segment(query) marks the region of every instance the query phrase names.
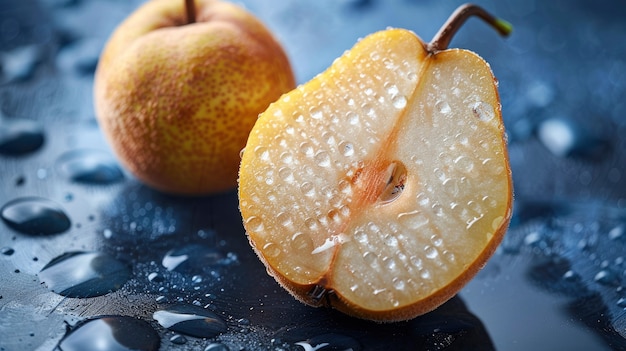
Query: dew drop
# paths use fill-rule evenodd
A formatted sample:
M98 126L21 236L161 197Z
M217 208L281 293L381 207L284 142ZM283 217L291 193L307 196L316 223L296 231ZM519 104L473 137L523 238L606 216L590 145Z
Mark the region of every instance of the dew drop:
M445 114L449 113L451 112L451 108L449 104L445 101L439 100L435 105L435 106L440 113Z
M624 233L624 226L620 226L622 225L615 227L608 232L608 236L610 240L616 240L622 238Z
M8 156L20 156L31 153L39 149L44 143L44 136L43 129L37 122L26 119L5 119L0 120L0 154Z
M492 223L492 229L495 230L499 229L504 219L504 217L503 216L499 216L495 218Z
M396 96L399 94L399 90L397 86L393 84L386 83L385 86L387 92L391 97Z
M224 344L220 343L211 343L203 350L206 351L230 351L230 348Z
M393 258L389 257L385 257L384 259L383 257L383 262L388 269L392 271L396 269L397 267L396 261Z
M183 345L187 343L187 339L184 336L177 334L170 338L170 342L172 342L172 344L179 345Z
M296 250L297 251L309 253L313 250L313 243L310 237L309 237L302 233L297 233L292 236L291 240L292 240L291 244L292 248Z
M226 331L227 326L224 320L216 314L206 309L192 305L184 305L180 304L171 306L166 309L155 311L152 318L157 321L161 326L169 330L182 334L194 337L203 338L212 338Z
M315 195L315 188L313 184L309 182L304 182L300 185L300 189L302 193L306 196L311 197Z
M353 144L348 142L342 141L339 145L339 149L342 154L347 157L354 155L354 148Z
M281 253L282 252L279 246L275 244L270 242L271 243L267 243L262 247L262 251L267 257L274 258L278 257Z
M95 150L76 150L65 153L61 156L57 162L60 173L70 180L75 182L89 184L110 184L118 182L124 179L123 173L114 158L106 153Z
M318 223L316 219L312 218L306 218L304 224L305 222L306 227L310 229L311 230L317 230L318 228Z
M215 248L197 244L190 244L170 250L164 256L161 263L168 271L174 271L187 274L195 274L206 268L215 267L232 263L233 258L230 258L222 252Z
M312 118L315 119L321 119L323 116L323 114L319 107L311 107L309 110L310 113Z
M425 247L425 251L426 257L430 259L434 259L438 257L438 251L433 247L429 245Z
M155 282L157 283L162 282L164 281L164 277L158 273L156 272L151 272L153 273L149 273L147 277L150 282Z
M472 160L465 156L460 156L454 160L454 163L458 166L460 170L466 173L471 173L474 169L474 164Z
M405 289L406 284L405 284L404 280L401 279L396 277L397 278L393 278L392 283L395 289L400 291Z
M3 221L11 228L21 233L33 235L50 235L64 232L70 228L71 222L61 207L51 200L35 197L25 197L16 199L9 202L1 209L0 215Z
M626 298L622 298L624 297L617 299L617 306L622 308L626 308Z
M289 164L293 163L293 156L290 151L286 151L281 154L280 155L280 160L284 163L289 165Z
M353 112L349 112L347 115L348 122L352 125L356 125L359 124L359 119L360 121L359 115Z
M387 235L384 239L385 244L388 246L393 247L397 247L398 245L398 239L393 235Z
M280 212L276 217L278 223L285 227L290 227L293 223L293 222L289 214L285 212Z
M279 169L279 177L284 181L289 182L293 182L294 180L294 178L293 173L291 169L287 167L282 167L284 168Z
M431 242L437 247L441 247L443 244L443 240L440 236L436 235L433 235L431 238Z
M58 349L65 351L75 351L92 350L96 344L99 350L106 351L157 351L160 347L160 336L147 322L128 316L107 316L88 320L79 324L76 328L71 331L62 338L58 345Z
M423 266L423 262L422 262L421 258L420 258L416 256L411 256L410 258L409 256L409 261L417 268L422 268Z
M480 101L475 103L472 106L472 111L476 117L480 119L481 121L488 122L492 120L495 116L495 112L493 106L485 102Z
M323 151L319 151L315 156L315 160L319 167L326 167L330 166L330 158L327 152Z
M0 253L6 256L10 256L14 254L15 252L16 251L12 248L8 247L4 247L0 248Z
M264 229L264 225L263 221L260 217L254 216L250 216L246 221L246 227L249 231L254 232L262 232Z
M357 340L345 335L333 333L324 334L318 335L304 341L296 342L295 345L301 346L306 351L321 351L344 350L361 351L363 348Z
M368 251L363 254L363 258L364 260L370 267L374 268L378 268L378 258L376 254L372 252Z
M401 95L397 95L392 98L392 103L395 108L400 109L404 108L407 104L407 100L405 96Z
M594 276L594 280L599 283L603 285L610 286L619 286L620 284L620 279L618 275L614 272L610 270L604 269L600 271Z
M314 151L313 148L310 143L306 142L304 142L300 144L300 151L304 154L309 157L311 157L314 155Z
M131 272L128 265L104 253L76 251L63 254L55 258L46 265L38 274L40 281L46 285L50 290L62 296L79 298L100 296L119 289L130 277Z
M256 156L260 158L260 159L264 161L268 161L269 159L269 152L266 148L261 146L257 146L254 151Z

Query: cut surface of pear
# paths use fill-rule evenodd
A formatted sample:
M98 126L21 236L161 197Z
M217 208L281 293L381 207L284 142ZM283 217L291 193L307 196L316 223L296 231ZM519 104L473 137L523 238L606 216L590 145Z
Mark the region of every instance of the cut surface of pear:
M333 63L331 67L307 83L284 95L260 116L249 137L241 162L239 184L240 209L251 244L272 275L299 300L311 305L328 305L354 316L381 321L405 320L432 310L454 295L485 263L502 239L511 215L512 188L501 109L495 80L487 62L468 50L452 49L431 53L414 33L401 29L388 29L366 37Z

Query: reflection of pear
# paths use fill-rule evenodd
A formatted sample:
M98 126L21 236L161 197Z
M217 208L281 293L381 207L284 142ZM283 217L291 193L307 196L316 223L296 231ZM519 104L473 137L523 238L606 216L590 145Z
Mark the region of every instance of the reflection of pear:
M408 30L390 29L367 36L340 58L326 71L273 104L261 115L250 135L240 167L240 208L251 243L274 277L299 300L315 306L329 305L354 316L383 321L408 319L433 309L454 295L483 265L501 240L510 219L512 200L511 177L495 80L486 62L470 51L456 49L444 50L450 37L469 15L479 15L506 33L509 28L477 7L467 6L460 9L429 46Z

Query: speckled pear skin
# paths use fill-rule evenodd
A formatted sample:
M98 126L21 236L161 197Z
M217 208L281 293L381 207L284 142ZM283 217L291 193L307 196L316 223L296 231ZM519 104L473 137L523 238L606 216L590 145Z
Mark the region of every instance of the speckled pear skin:
M200 195L225 191L236 187L239 154L258 115L282 94L295 86L294 78L285 52L264 25L251 14L231 3L214 0L196 1L197 14L196 23L185 25L184 1L154 0L146 3L127 18L113 33L102 53L95 76L94 91L95 108L99 124L123 165L144 183L164 192L191 195Z
M331 306L353 316L380 321L406 320L432 310L456 294L481 268L501 241L511 218L512 184L498 94L493 74L485 61L470 51L453 49L430 53L419 37L405 29L389 29L371 35L361 40L324 72L271 105L260 117L249 137L241 165L239 187L240 208L251 244L274 277L299 300L314 306Z

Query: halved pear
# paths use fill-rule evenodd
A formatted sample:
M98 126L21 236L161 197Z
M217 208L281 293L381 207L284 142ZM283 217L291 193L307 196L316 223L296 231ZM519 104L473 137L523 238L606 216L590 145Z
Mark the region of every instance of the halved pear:
M476 6L471 5L458 9L430 45L408 30L390 29L373 34L361 40L325 71L307 83L284 95L260 116L250 135L241 161L239 184L240 208L250 243L275 279L299 300L313 306L331 306L353 316L380 321L406 320L432 310L453 296L482 267L501 241L510 220L512 201L512 183L496 81L487 63L471 51L445 48L451 36L467 17L477 14L506 33L508 27Z

